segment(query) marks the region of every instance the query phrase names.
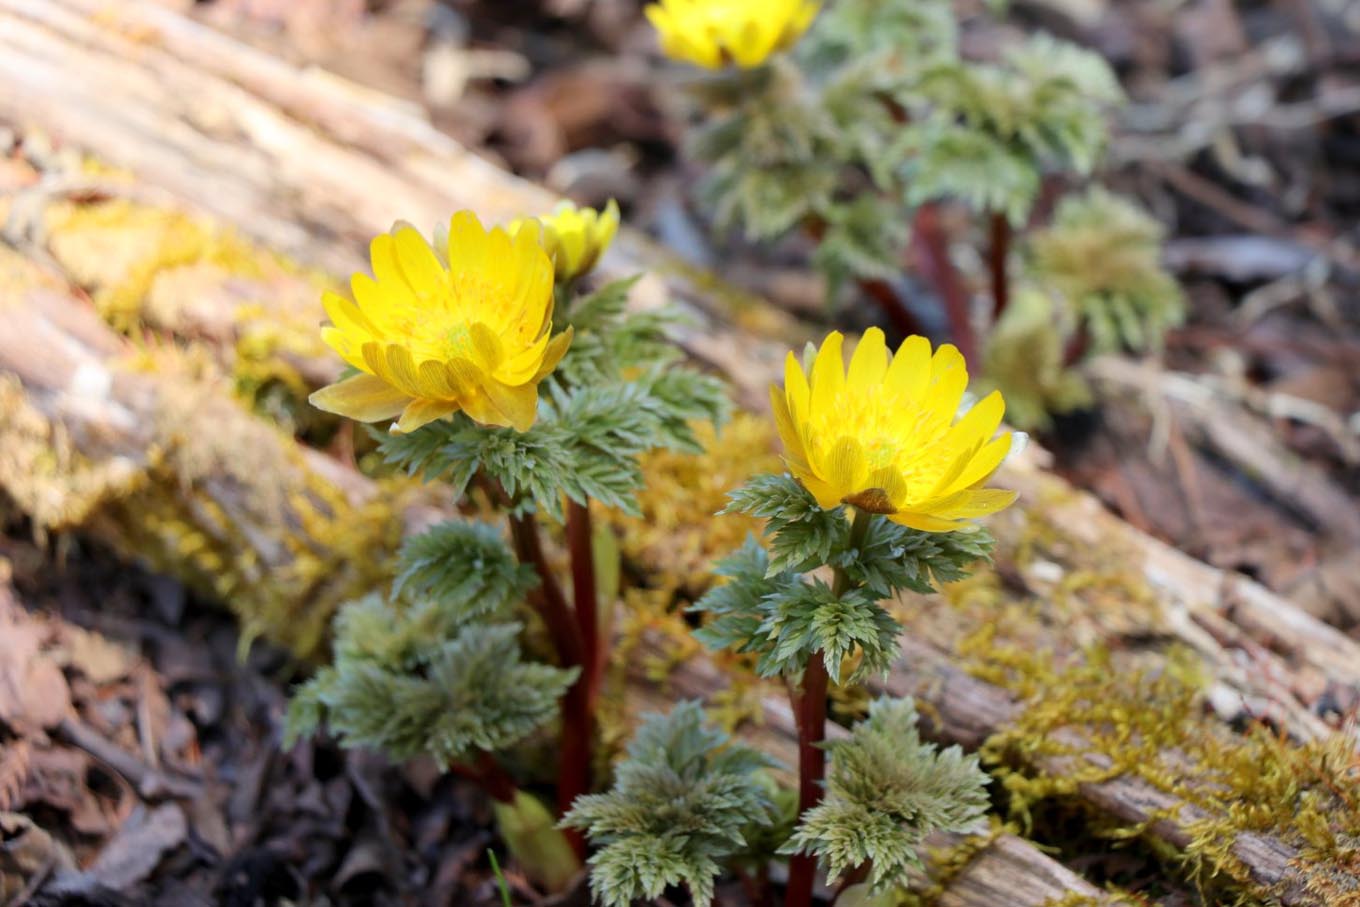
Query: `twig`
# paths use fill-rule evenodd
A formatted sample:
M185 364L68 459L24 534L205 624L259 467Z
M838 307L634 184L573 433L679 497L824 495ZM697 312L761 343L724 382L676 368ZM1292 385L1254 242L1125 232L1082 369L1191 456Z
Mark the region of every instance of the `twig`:
M203 793L201 784L193 780L174 776L156 770L104 738L76 718L67 717L55 728L55 736L85 751L123 777L144 800L154 800L166 798L195 799Z

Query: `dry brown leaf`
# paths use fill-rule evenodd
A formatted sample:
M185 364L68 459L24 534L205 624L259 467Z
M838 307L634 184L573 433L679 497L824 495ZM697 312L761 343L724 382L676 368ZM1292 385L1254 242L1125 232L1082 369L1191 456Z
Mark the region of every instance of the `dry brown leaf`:
M28 616L10 597L0 598L0 720L17 731L53 727L72 711L70 692L59 665L43 648L47 631L41 623Z
M31 753L31 745L28 740L20 738L11 742L0 750L0 812L6 812L20 805L20 798L28 776Z
M118 890L125 890L148 877L167 852L179 846L186 838L188 827L184 812L176 803L166 803L149 810L139 806L100 855L88 872L89 876L102 885Z
M26 816L0 811L0 901L7 904L30 887L31 883L55 871L74 868L75 862L69 850Z
M100 635L76 626L67 624L61 627L61 652L65 665L79 672L95 684L104 684L127 677L133 667L134 657L126 648Z

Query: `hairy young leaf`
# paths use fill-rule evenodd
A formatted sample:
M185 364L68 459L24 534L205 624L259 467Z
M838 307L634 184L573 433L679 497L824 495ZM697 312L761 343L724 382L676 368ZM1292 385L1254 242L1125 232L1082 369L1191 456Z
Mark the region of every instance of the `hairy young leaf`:
M868 719L855 725L849 738L828 743L829 763L825 797L820 805L806 812L783 852L815 855L832 878L864 864L872 864L868 881L878 893L906 880L908 869L921 866L919 851L926 836L937 830L958 833L976 830L988 806L986 774L979 769L976 755L965 755L957 745L944 750L920 740L915 707L909 699L878 698L871 705Z
M477 751L498 751L513 745L550 720L557 713L557 704L578 671L521 661L518 624L468 624L449 636L417 635L405 623L410 617L372 597L349 606L359 611L339 623L335 664L322 669L300 689L289 708L288 737L290 741L324 724L348 747L374 747L397 761L427 754L441 764L466 760ZM374 631L382 611L395 629L390 634L407 640L414 657L388 661L386 649L357 634Z
M438 603L463 620L490 617L504 617L512 606L538 581L533 569L518 563L498 528L482 522L452 520L440 523L404 542L399 553L399 564L393 587L394 597L406 592L414 600L429 599Z
M617 766L614 787L607 793L579 797L561 824L583 830L598 850L590 860L592 892L608 907L625 907L637 898L657 898L668 885L686 884L696 905L711 904L714 882L725 862L745 850L750 829L771 823L775 810L761 772L774 764L759 752L732 742L728 735L704 723L700 704L689 700L676 706L669 714L649 714L628 747L626 758Z
M1063 313L1068 324L1081 323L1089 334L1088 352L1093 355L1123 350L1140 351L1158 347L1166 330L1184 320L1185 302L1181 288L1161 263L1162 226L1133 202L1096 187L1082 194L1069 196L1060 203L1050 226L1034 234L1027 243L1028 278L1055 295L1055 302L1070 307Z

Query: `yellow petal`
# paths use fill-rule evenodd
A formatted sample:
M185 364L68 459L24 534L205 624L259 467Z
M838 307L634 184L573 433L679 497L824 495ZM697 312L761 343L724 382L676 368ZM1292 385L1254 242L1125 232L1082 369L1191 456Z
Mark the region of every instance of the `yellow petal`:
M791 473L818 502L819 507L828 510L834 509L842 503L843 494L829 483L818 477L800 464L786 460Z
M888 357L884 334L881 329L874 327L865 332L852 355L846 384L849 393L859 395L867 394L882 383L888 366Z
M425 400L413 400L402 412L399 421L390 428L391 434L408 434L436 420L450 415L458 409L457 403L447 401Z
M779 388L772 386L770 390L771 406L775 418L777 431L785 448L786 456L806 465L807 459L802 438L792 420L785 395Z
M415 296L423 301L447 285L447 275L433 249L416 229L408 225L395 230L393 243L396 260L406 282L413 290Z
M371 338L378 333L372 322L360 310L355 304L333 292L325 291L322 297L323 308L334 326L360 343Z
M322 340L343 358L350 365L364 372L372 372L363 355L360 347L338 328L331 326L326 326L321 329Z
M414 396L422 396L421 381L411 354L405 347L393 344L386 348L387 373L382 376L395 386L404 390Z
M466 393L466 389L460 386L453 375L443 362L428 360L420 362L417 368L419 382L420 396L431 399L456 400Z
M811 412L827 412L833 407L844 386L843 336L839 331L833 331L825 339L814 361L811 378Z
M413 301L410 290L404 279L396 258L395 239L389 234L384 233L375 237L370 244L370 257L375 279L385 297L384 304L389 305L394 301L410 305Z
M793 352L788 352L785 363L785 392L791 416L795 422L800 422L807 417L810 399L810 389L807 378L798 359Z
M345 379L317 390L310 395L309 402L318 409L362 422L374 422L393 418L411 401L410 397L377 378L366 374L360 374Z
M956 531L967 524L956 520L946 520L927 515L905 511L900 511L897 513L888 515L888 519L896 523L918 530L928 532L947 532Z
M493 380L485 383L482 388L488 401L505 418L505 423L520 432L527 431L536 421L538 396L536 383L512 387L504 385Z
M886 375L885 382L892 392L896 396L905 404L921 400L930 381L931 367L931 347L928 339L918 335L913 335L904 340L890 364Z
M970 459L967 465L951 485L941 491L946 494L978 485L990 478L1009 453L1012 445L1012 434L1006 433L987 443Z
M574 328L570 326L564 331L551 339L544 354L543 361L535 375L534 380L537 381L551 373L566 353L574 336Z
M989 515L1005 508L1015 501L1018 495L1015 491L999 489L980 489L963 492L959 502L948 508L937 511L936 515L945 519L971 519Z
M468 332L472 357L482 372L490 373L500 366L504 358L503 347L500 340L494 332L484 323L473 323Z
M821 463L812 464L818 473L832 486L839 491L841 499L866 489L867 468L860 443L855 438L843 437L836 441Z
M975 403L963 417L948 432L945 439L946 443L957 449L978 447L995 433L1000 424L1005 412L1005 403L1000 392L994 390L985 397Z

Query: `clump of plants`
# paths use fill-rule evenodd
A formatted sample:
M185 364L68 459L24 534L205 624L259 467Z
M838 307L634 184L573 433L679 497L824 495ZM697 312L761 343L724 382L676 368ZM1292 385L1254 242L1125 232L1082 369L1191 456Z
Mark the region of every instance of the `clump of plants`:
M613 206L603 212L569 209L491 229L463 211L431 241L401 223L371 243L372 274L354 275L350 298L327 293L324 338L353 372L310 398L317 407L363 422L388 423L374 434L388 464L446 485L484 519L451 519L405 541L391 587L345 606L334 627L333 660L298 689L288 717L292 737L326 728L345 746L374 747L396 760L424 756L481 785L492 800L503 840L526 871L548 890L568 887L587 861L596 899L616 906L684 884L697 904L710 903L718 877L737 870L768 885L772 862L788 859L787 905L809 905L818 869L859 886L857 898L888 898L933 830L968 831L987 807L986 779L974 758L921 741L910 701L880 698L844 740L825 743L829 687L853 688L895 662L900 627L879 602L904 589L921 591L962 576L991 550L991 538L974 521L1008 506L1016 495L985 484L1013 447L1011 434L997 435L1005 405L996 391L972 403L963 355L914 335L892 354L880 329L864 334L847 365L839 332L787 361L784 384L770 395L788 473L756 475L731 492L728 511L765 522L766 542L751 538L717 564L722 581L694 605L702 643L747 654L756 673L787 680L800 729L797 790L781 790L769 759L710 727L696 702L644 721L606 791L598 792L593 752L615 594L600 579L621 546L605 541L593 513L604 508L635 514L646 478L639 458L654 451L701 452L696 424L722 422L728 405L720 382L685 366L667 335L670 314L628 310L629 279L594 287L587 275L618 227ZM529 792L536 775L528 743L557 738L553 807ZM566 568L558 575L557 545L565 548Z
M908 303L901 277L909 272L925 280L964 359L1018 399L1012 417L1023 427L1045 427L1049 416L1088 403L1089 392L1075 368L1089 357L1113 349L1147 350L1180 318L1181 293L1159 264L1160 231L1134 204L1098 189L1060 202L1050 227L1041 199L1093 174L1108 140L1107 112L1124 100L1118 81L1101 56L1041 33L988 59L964 58L952 3L947 0L909 2L777 0L740 5L717 0L659 0L648 11L666 55L706 71L690 83L696 122L687 151L706 168L697 193L719 230L739 230L754 241L772 241L800 231L816 241L813 260L837 300L852 286L877 303L899 336L918 333L934 314ZM956 265L955 249L970 244L986 266L988 305ZM1017 365L1034 343L1045 351L1038 378ZM1009 314L1018 299L1024 311Z
M561 889L580 867L581 841L554 828L557 816L591 785L594 710L604 669L607 607L600 596L592 503L636 514L641 454L657 449L696 450L695 421L722 421L728 408L720 382L679 364L680 353L666 336L669 314L627 312L628 280L584 292L582 280L618 230L617 209L598 212L566 207L548 217L488 229L470 212L457 213L432 242L406 224L376 238L371 245L372 275L355 274L350 299L327 293L324 339L355 372L310 397L315 406L362 422L389 422L378 448L388 465L449 485L451 491L504 518L504 530L486 522L456 521L441 524L405 542L391 590L346 606L335 625L334 662L301 687L292 705L289 733L299 736L326 725L345 745L374 747L400 760L422 754L481 783L494 800L506 841L545 885ZM554 729L559 736L558 809L551 813L511 777L504 758L521 742ZM565 540L570 567L565 585L550 563L543 523Z

